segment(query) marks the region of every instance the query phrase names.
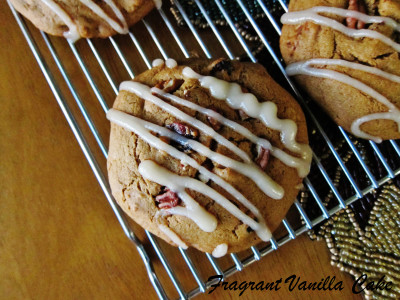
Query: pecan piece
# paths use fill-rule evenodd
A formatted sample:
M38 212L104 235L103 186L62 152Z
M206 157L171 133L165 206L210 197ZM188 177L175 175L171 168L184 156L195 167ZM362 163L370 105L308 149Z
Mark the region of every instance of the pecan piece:
M366 13L366 7L364 1L365 0L350 0L349 3L348 10L350 10L357 11L362 13ZM365 27L365 23L361 21L351 17L347 17L346 19L346 23L347 27L354 29L356 28L358 29L362 29Z
M250 117L241 109L239 109L238 112L241 119L242 120L244 121L245 120L249 119Z
M168 189L165 189L164 193L160 194L161 195L156 196L155 200L158 204L158 207L161 209L169 209L175 207L179 204L179 200L180 200L177 194L174 192Z
M154 87L159 89L163 89L166 81L161 81L157 83Z
M218 131L222 126L220 122L219 122L215 119L209 116L207 116L207 119L211 126L215 131Z
M221 58L214 61L210 64L208 68L210 69L210 75L213 76L217 73L223 71L225 71L229 74L227 75L231 75L233 68L231 61L223 58Z
M156 84L155 87L163 90L167 93L172 93L179 89L180 87L184 82L184 80L174 78L166 81L162 81Z
M171 129L177 133L188 138L195 139L197 139L199 136L199 132L198 130L187 125L179 122L174 122L166 126L167 128Z
M260 167L261 169L265 170L267 166L269 159L270 155L270 151L269 150L262 147L261 146L257 157L255 161Z
M210 116L207 116L207 120L208 122L215 131L218 131L222 126L223 125L214 118ZM212 110L215 112L220 114L220 111L216 108L212 107L208 108Z

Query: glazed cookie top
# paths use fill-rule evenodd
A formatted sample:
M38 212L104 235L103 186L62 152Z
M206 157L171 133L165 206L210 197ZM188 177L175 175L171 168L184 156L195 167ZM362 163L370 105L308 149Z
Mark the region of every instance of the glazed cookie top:
M116 33L124 34L128 33L128 27L134 24L142 18L154 7L161 8L161 0L106 0L102 1L88 0L10 0L17 10L29 19L40 29L54 35L63 36L71 41L75 41L82 37L88 38L95 37L107 37Z
M132 81L123 82L120 86L120 93L107 116L112 123L108 164L110 182L113 194L124 210L145 228L174 244L184 247L191 245L203 251L212 252L217 256L223 253L243 250L261 240L268 241L272 231L277 227L297 195L303 177L307 175L310 167L311 151L307 143L307 133L304 117L300 108L290 95L275 83L260 65L243 63L221 59L213 61L203 60L189 60L180 65L170 59L165 62L157 59L152 69L141 74Z
M383 139L400 137L400 60L399 56L400 46L399 42L400 38L400 1L396 0L375 1L353 0L334 0L329 2L321 0L291 0L289 8L290 12L283 15L281 20L284 25L281 42L281 48L282 54L288 64L287 71L289 75L304 75L335 80L354 88L371 98L352 113L360 115L349 124L344 124L354 135L379 142ZM388 124L397 128L391 131L383 129L379 137L362 130L371 125L366 122L387 120L394 121Z

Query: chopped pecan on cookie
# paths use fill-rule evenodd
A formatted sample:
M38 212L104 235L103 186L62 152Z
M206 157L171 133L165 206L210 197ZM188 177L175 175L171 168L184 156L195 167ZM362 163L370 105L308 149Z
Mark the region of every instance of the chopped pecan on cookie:
M209 116L207 116L207 119L210 124L215 131L218 131L221 127L222 126L221 123L220 123L215 119Z
M198 130L180 122L173 122L173 123L166 125L166 127L187 138L197 140L199 136L199 132ZM191 147L185 143L181 143L176 141L171 141L171 145L172 145L179 150L184 152L187 153L191 153L192 151Z
M161 209L169 209L175 207L179 204L180 200L177 194L174 192L168 189L164 189L164 192L156 197L155 200L158 204L158 207Z
M178 122L174 122L166 126L168 128L185 137L192 139L197 139L199 136L199 132L198 130L187 125L183 123Z
M262 147L261 146L257 157L255 161L261 168L261 169L265 170L268 164L269 159L270 155L270 151L269 150Z
M250 117L241 109L239 109L238 112L239 115L241 120L244 121L249 119Z
M350 10L357 11L362 13L366 13L366 7L364 1L365 0L350 0L349 3L348 10ZM362 29L365 27L365 23L355 18L347 17L346 19L346 23L347 27L354 29L356 28L358 29Z
M162 81L155 85L155 87L163 90L167 93L172 93L179 89L180 87L184 82L184 80L175 78L166 81Z
M229 74L227 75L231 75L233 68L230 60L224 59L225 58L221 58L214 61L210 64L208 68L210 71L210 75L214 75L218 72L225 71Z
M215 131L218 131L222 126L222 124L216 120L216 119L210 116L207 116L207 120L211 126ZM218 113L220 112L216 109L212 108L209 108L212 110Z

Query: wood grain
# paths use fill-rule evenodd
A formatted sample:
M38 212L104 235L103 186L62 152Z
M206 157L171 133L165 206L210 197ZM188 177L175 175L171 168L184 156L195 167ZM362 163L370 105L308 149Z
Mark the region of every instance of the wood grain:
M156 298L143 264L134 246L124 235L75 139L64 118L5 1L0 1L0 18L3 22L0 37L0 134L1 165L0 172L0 224L2 231L0 238L0 295L8 299L129 299ZM295 274L303 280L319 282L324 277L333 276L342 281L344 289L340 291L290 291L284 286L278 291L246 291L242 299L253 299L268 298L276 299L361 299L350 292L353 282L351 278L330 265L329 254L324 242L312 242L305 236L301 236L248 268L244 271L231 277L227 281L274 281ZM236 299L240 293L219 288L210 295L201 295L198 299ZM103 121L103 131L107 132L109 124ZM168 282L167 276L162 272L162 282ZM172 284L168 283L168 290L173 290ZM157 270L162 267L156 264Z

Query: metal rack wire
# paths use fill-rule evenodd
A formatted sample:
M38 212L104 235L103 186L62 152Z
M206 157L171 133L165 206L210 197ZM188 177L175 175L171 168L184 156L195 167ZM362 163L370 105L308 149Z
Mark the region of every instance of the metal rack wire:
M305 186L319 209L318 213L310 216L297 199L294 204L291 216L283 220L279 236L275 235L271 241L252 248L247 254L231 254L225 268L219 259L215 259L211 255L179 249L183 265L193 277L195 284L188 288L184 287L168 256L168 252L150 232L145 234L153 249L145 246L143 240L138 238L132 226L113 198L104 172L107 155L107 147L104 141L108 139L108 132L104 132L99 124L108 124L104 116L118 91L117 82L131 78L145 68L135 67L140 64L150 69L153 55L160 55L166 60L171 53L176 57L190 57L190 50L197 49L203 57L223 56L233 59L244 52L253 63L257 61L248 43L240 33L222 1L214 0L217 6L228 25L225 29L215 26L200 0L193 0L211 28L199 31L191 22L180 1L174 0L175 4L188 28L178 28L172 20L169 11L165 8L155 11L138 24L125 37L110 37L108 41L82 40L75 45L62 39L49 37L45 33L32 29L9 3L11 10L27 41L51 89L92 170L126 235L135 245L145 265L151 282L160 299L175 298L187 299L206 291L213 282L207 281L196 263L199 259L208 261L212 271L209 276L217 274L227 277L241 270L314 226L386 182L400 173L400 165L391 163L378 145L371 141L368 145L378 158L379 163L386 172L385 176L377 177L368 162L364 160L353 138L340 127L335 129L344 140L347 148L353 152L361 169L368 181L367 185L361 186L357 182L327 132L314 108L300 92L294 83L285 72L278 49L270 43L271 37L278 38L281 33L280 21L271 13L266 1L256 0L259 6L270 24L268 33L262 29L241 0L236 1L258 38L265 47L265 54L273 63L281 83L290 89L304 109L310 127L321 139L334 158L335 163L341 170L352 189L352 195L346 198L335 184L321 160L321 153L313 153L314 172L320 172L326 185L333 193L336 199L335 205L329 207L325 204L310 177L305 179ZM162 284L154 268L155 258L150 258L153 250L171 281ZM389 145L397 156L396 161L400 156L400 148L396 141L384 142ZM145 32L148 40L153 47L143 47L143 36L135 32ZM94 108L86 103L87 94L98 101ZM283 12L287 10L286 1L278 0ZM205 43L205 39L214 39L215 43ZM165 292L172 282L174 290ZM77 65L81 72L75 75ZM169 40L163 36L167 31ZM135 54L130 53L130 49L134 50Z

